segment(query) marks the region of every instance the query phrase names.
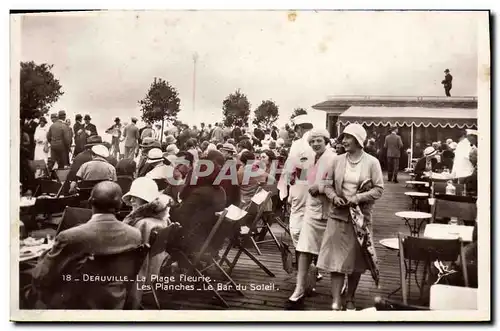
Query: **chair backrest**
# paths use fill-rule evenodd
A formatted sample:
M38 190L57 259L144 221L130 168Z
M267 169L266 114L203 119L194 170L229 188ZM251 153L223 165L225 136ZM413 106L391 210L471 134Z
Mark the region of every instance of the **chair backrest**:
M57 230L57 234L63 231L81 224L83 224L90 220L92 216L92 210L83 208L71 207L66 207L65 209Z
M130 190L131 185L134 179L132 177L128 176L118 176L117 178L117 182L120 187L121 187L123 195L129 192Z
M95 180L87 181L83 180L85 181L79 181L77 184L77 191L80 197L80 200L86 200L90 198L91 192L95 185L105 180Z
M43 179L39 179L38 182L38 186L35 195L37 197L43 194L52 195L56 196L60 191L62 187L62 183L53 180Z
M91 298L94 305L99 305L102 307L92 307L95 309L113 309L114 302L103 302L99 296L103 293L102 288L109 284L114 287L123 286L126 290L125 309L137 309L137 307L131 307L134 302L129 296L131 293L132 287L136 285L130 280L135 280L138 273L149 251L149 245L145 244L131 250L115 254L90 254L85 256L74 265L71 266L72 279L82 279L83 274L92 275L105 275L109 281L93 282L76 282L75 292L72 292L72 303L77 307L70 307L73 309L83 309L88 308L84 306L78 307L88 301L91 296L96 295L98 298ZM78 297L85 298L79 303ZM124 281L125 277L129 281Z
M55 173L58 179L61 183L66 181L66 179L70 171L70 169L57 169L56 168Z
M434 239L410 236L399 233L398 237L399 241L400 269L400 278L403 296L403 302L407 305L407 296L408 296L405 279L406 269L405 259L408 259L412 261L424 261L426 265L430 265L431 262L438 260L442 262L453 262L457 261L459 257L462 267L462 272L465 286L468 286L468 282L467 267L464 253L462 240L460 238L456 239Z
M257 228L258 223L261 218L268 201L269 201L271 197L271 193L260 188L254 196L254 197L258 197L258 200L252 198L251 203L248 208L249 215L256 216L251 218L249 223L246 225L250 228L250 232L255 231Z
M220 248L218 245L226 239L227 235L223 230L223 224L225 220L225 217L227 213L227 210L222 210L224 211L218 213L218 217L217 221L212 228L208 236L201 247L198 253L196 253L194 262L195 266L200 260L203 255L211 248Z
M448 218L455 217L460 220L467 221L475 221L477 214L477 205L474 203L455 201L445 196L436 196L432 210L432 216L431 223L443 218Z
M167 247L167 245L172 244L173 241L178 239L181 233L182 227L177 223L171 223L168 227L162 228L154 228L151 232L149 240L150 250L150 258L151 258L165 251Z

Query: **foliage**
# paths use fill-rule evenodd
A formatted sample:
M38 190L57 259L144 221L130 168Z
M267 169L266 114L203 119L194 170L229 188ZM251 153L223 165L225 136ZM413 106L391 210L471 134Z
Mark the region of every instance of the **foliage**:
M255 117L252 123L258 126L262 126L265 128L270 128L277 120L279 116L279 109L277 105L273 101L269 100L265 100L258 106L254 113Z
M163 79L155 77L146 95L139 103L141 107L142 115L142 120L147 123L152 123L166 120L172 122L176 120L178 112L180 111L180 98L178 97L178 93L176 89Z
M20 118L31 118L46 114L50 108L64 93L58 79L56 79L51 70L54 66L45 63L38 65L32 61L28 62L21 62L20 73Z
M297 116L301 115L305 115L307 114L307 110L303 108L298 107L300 108L295 108L290 118L292 120Z
M243 126L247 124L249 119L250 111L250 104L245 94L243 94L239 89L234 93L230 94L223 102L223 107L224 125L229 126L229 127L235 125L239 126Z

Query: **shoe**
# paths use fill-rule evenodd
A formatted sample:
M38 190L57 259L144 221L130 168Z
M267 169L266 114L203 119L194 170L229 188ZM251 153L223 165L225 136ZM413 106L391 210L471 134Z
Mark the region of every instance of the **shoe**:
M353 301L346 301L345 308L345 310L350 311L355 311L356 309L356 307Z
M300 298L294 301L289 299L287 301L285 304L285 310L304 310L305 294L303 294Z
M394 183L398 183L400 182L396 179L395 178Z

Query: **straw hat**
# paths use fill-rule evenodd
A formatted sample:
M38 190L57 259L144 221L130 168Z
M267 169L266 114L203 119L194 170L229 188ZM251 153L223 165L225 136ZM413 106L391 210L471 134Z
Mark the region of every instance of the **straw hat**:
M308 143L310 143L313 139L314 138L319 137L323 137L327 139L328 140L330 139L330 135L328 131L326 129L320 128L315 128L310 131L307 141L308 139Z
M434 147L430 146L431 147L427 147L424 151L424 157L427 157L432 156L436 154L437 154L436 148L435 150Z
M171 144L166 147L166 154L169 155L175 154L179 153L179 151L178 147L174 144Z
M163 152L158 148L152 148L148 153L148 158L146 162L147 163L152 163L159 162L163 160Z
M122 199L124 203L130 206L130 198L133 196L137 197L149 203L156 199L160 194L158 187L156 183L153 179L145 177L139 177L132 182L129 192L124 195Z
M305 115L300 115L296 116L293 120L293 122L295 125L308 124L312 124L312 121L309 115L303 114Z
M91 150L95 155L105 158L109 157L109 151L105 146L101 145L94 145Z

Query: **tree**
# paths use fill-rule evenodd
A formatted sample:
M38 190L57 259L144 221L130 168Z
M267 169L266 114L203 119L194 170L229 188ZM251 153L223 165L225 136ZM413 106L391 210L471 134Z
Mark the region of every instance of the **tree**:
M49 110L53 103L55 103L64 92L62 91L62 87L51 71L54 66L45 63L38 65L31 61L29 62L21 62L20 73L20 118L31 118L46 114Z
M228 96L223 102L223 107L224 125L229 126L229 127L235 125L240 126L247 125L250 113L250 104L245 94L241 93L239 89L234 92Z
M176 120L178 112L180 111L180 100L176 89L163 79L155 77L146 95L142 100L138 101L141 107L142 115L142 120L147 123L153 123L160 120L162 124L161 132L164 132L164 121L166 120L172 122ZM163 135L164 134L160 135L162 141Z
M293 113L290 118L292 121L296 116L303 115L307 115L307 110L303 108L298 107L300 108L295 108Z
M254 113L255 117L252 123L258 126L263 126L266 128L270 128L277 120L279 116L278 110L279 110L278 106L274 102L270 100L265 100L258 106Z

